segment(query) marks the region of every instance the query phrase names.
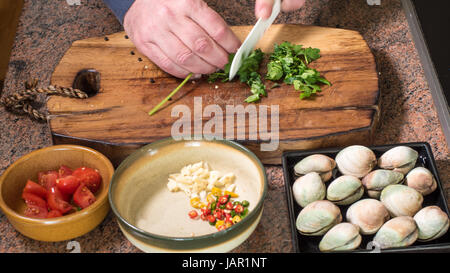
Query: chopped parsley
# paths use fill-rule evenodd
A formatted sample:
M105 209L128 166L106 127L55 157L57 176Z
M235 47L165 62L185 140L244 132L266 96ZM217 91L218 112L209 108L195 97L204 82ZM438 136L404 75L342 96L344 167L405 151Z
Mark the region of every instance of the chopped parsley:
M296 90L300 91L300 99L304 99L318 92L321 92L320 84L332 85L329 81L322 77L318 71L307 66L311 62L320 58L320 50L316 48L305 48L301 45L295 45L289 42L284 42L278 45L275 45L274 52L270 55L265 79L273 81L277 81L282 80L285 84L293 85ZM259 73L260 65L265 54L259 49L255 49L248 57L244 59L240 68L237 74L241 82L245 82L250 87L251 95L244 100L249 103L259 101L263 96L267 96L266 88ZM223 82L228 81L231 64L235 54L229 54L229 63L220 71L209 75L209 83L219 80ZM271 89L280 86L276 82Z
M303 99L311 96L311 95L321 91L319 84L331 85L331 83L321 76L317 70L308 67L307 64L319 58L320 58L320 50L316 48L305 48L301 45L294 45L289 42L284 42L278 45L275 45L274 51L271 55L267 67L266 79L274 81L283 80L286 84L293 85L296 90L300 91L300 99Z
M259 100L262 96L267 96L265 86L261 80L261 76L258 72L262 61L265 54L259 49L254 50L248 57L244 59L237 73L240 81L246 83L250 88L252 95L245 99L245 102L255 102ZM229 54L229 63L225 66L223 70L209 75L209 83L217 81L215 80L220 80L224 82L228 81L231 64L235 54Z

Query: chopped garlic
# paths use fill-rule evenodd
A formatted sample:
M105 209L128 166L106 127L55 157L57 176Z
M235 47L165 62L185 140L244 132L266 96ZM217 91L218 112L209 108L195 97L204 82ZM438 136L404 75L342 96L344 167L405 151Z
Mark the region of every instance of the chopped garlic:
M236 186L236 184L231 184L227 186L225 190L231 192L235 192Z
M220 178L218 182L220 182L218 183L222 185L220 186L224 186L224 185L233 183L235 178L234 174L230 173L229 173L225 175Z
M183 191L191 198L198 197L202 200L206 199L208 193L215 187L231 192L235 191L236 185L234 184L235 176L233 173L228 173L222 176L219 171L211 170L208 164L202 161L188 165L182 168L179 173L169 175L167 187L172 192Z
M169 179L169 181L167 185L167 186L169 190L169 191L174 192L178 191L179 189L179 188L176 181L171 179Z

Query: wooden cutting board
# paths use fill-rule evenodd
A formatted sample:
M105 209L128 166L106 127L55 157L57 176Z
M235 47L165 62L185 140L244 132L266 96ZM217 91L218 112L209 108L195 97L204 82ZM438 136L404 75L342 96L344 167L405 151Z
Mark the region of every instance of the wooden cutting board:
M171 116L172 110L176 105L187 105L192 113L191 119L194 129L194 97L201 98L203 110L209 105L217 104L223 111L223 128L226 128L226 117L235 114L226 112L227 105L248 105L242 101L250 94L248 86L237 81L211 84L204 79L186 84L161 110L151 117L146 113L164 98L181 82L158 69L151 61L137 51L130 40L122 32L104 37L92 38L74 42L55 69L51 83L70 87L78 71L88 68L97 69L101 74L101 88L98 94L87 99L73 99L54 96L48 100L47 107L51 117L49 123L55 144L70 143L89 146L104 153L116 164L137 148L162 138L171 136L171 127L181 116ZM285 41L321 49L322 58L310 64L332 83L332 87L324 87L322 92L313 99L300 100L298 92L291 86L285 85L268 91L268 96L255 105L258 110L263 106L272 111L274 105L279 105L279 120L268 120L268 127L279 125L279 146L275 151L261 151L260 145L265 136L259 133L257 128L249 126L248 116L245 123L246 139L238 141L250 148L266 164L280 164L282 151L294 149L308 149L356 144L370 145L379 116L380 97L376 67L373 55L361 35L357 31L313 26L293 25L272 25L257 46L267 53L273 52L273 44ZM234 26L233 30L240 39L244 40L252 26ZM205 116L201 119L204 125L212 116ZM267 88L272 87L272 82L266 81ZM236 121L233 128L238 126Z

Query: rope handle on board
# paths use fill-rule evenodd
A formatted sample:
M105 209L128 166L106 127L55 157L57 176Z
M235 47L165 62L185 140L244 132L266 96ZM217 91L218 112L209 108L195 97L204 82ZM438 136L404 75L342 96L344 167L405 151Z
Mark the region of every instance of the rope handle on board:
M48 119L48 115L45 113L36 109L33 105L36 101L38 94L54 95L58 95L73 98L84 99L89 98L87 94L81 90L70 87L64 87L56 85L50 85L46 88L38 88L37 86L39 79L32 79L25 82L25 90L16 92L12 94L1 99L1 104L9 111L18 114L25 114L38 121L42 122L46 122Z

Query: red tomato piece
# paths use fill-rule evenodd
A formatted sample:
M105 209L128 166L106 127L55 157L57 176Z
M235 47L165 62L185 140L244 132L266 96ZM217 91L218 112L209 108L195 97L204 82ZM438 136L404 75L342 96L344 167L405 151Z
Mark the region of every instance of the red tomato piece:
M63 214L70 212L72 210L72 206L66 201L65 202L64 197L57 187L52 187L49 191L47 200L49 208L53 210L57 210L61 212Z
M46 199L47 195L47 189L37 183L30 180L28 180L23 191L23 193L29 193L34 194L44 199Z
M221 204L225 204L227 203L229 198L228 195L224 195L222 196L218 199L219 204L220 203Z
M31 205L27 205L27 207L24 213L25 216L35 218L46 218L48 214L48 213L47 209L42 208L38 206Z
M191 219L196 219L198 215L198 212L195 210L191 210L188 214Z
M232 202L227 202L226 205L226 209L231 210L233 209L233 205Z
M59 177L60 178L62 178L72 174L73 172L73 170L67 166L63 165L61 165L58 171Z
M223 210L219 209L217 209L213 212L215 213L213 214L216 219L222 220L223 218Z
M73 196L73 200L75 204L76 204L83 209L89 206L96 201L96 199L94 195L85 184L80 184L80 185L75 192Z
M49 213L48 211L47 218L54 218L63 216L63 214L58 210L51 210Z
M77 177L79 179L80 183L81 184L85 184L89 189L92 193L93 193L97 192L101 185L102 181L101 175L99 174L98 170L86 167L82 167L75 169L72 175Z
M208 216L206 215L208 215L212 212L211 211L209 208L203 208L201 209L202 215Z
M47 210L47 202L39 196L32 193L23 192L22 194L22 198L24 199L26 204L29 206L36 206L41 208Z
M57 180L59 175L57 171L48 171L41 175L41 177L39 181L40 184L48 190L52 189L51 188L56 186L56 180Z
M225 221L226 222L232 222L231 218L232 220L232 218L230 213L224 213Z
M239 214L243 212L244 208L241 204L237 204L234 210L235 210L236 213Z
M63 194L67 194L71 195L72 194L76 191L80 184L78 178L72 175L67 175L67 176L57 179L56 184L57 187Z
M215 223L216 221L216 217L213 215L208 215L208 217L207 218L210 223Z

